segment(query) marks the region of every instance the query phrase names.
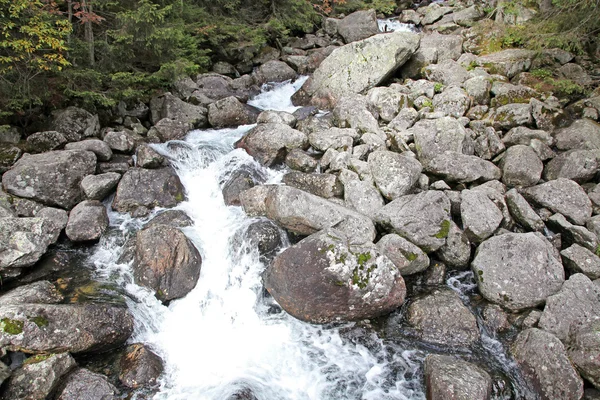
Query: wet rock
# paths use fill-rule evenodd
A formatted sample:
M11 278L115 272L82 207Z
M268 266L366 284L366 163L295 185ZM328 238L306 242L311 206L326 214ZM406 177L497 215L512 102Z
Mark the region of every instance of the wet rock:
M165 93L152 99L150 103L151 121L156 125L161 119L167 119L198 128L205 126L207 121L207 108L191 104L184 101L169 93ZM175 137L170 138L175 140Z
M133 332L133 319L127 308L108 304L34 304L0 305L0 317L4 320L0 334L0 345L11 351L22 351L28 353L49 353L66 352L77 353L113 349L123 344Z
M65 382L65 385L57 400L79 400L88 399L115 400L119 398L118 391L107 379L104 375L95 373L83 368L79 368L68 376Z
M260 124L261 123L280 123L285 124L291 127L295 127L297 122L297 118L292 114L282 111L267 110L260 113L257 118L256 122Z
M528 200L533 202L540 206L562 214L572 222L578 225L584 225L586 221L592 214L592 207L590 199L582 188L578 184L571 180L560 178L539 185L522 190L521 194Z
M109 161L112 157L112 151L109 145L104 141L97 139L89 139L78 142L68 143L65 146L65 150L84 150L93 152L96 156L98 161Z
M343 196L344 187L337 177L337 176L330 174L305 173L297 171L293 171L285 174L282 180L285 184L324 198L339 197Z
M421 163L411 155L405 153L399 154L394 152L382 150L371 153L368 158L368 164L375 182L384 197L390 200L393 200L411 192L418 180L422 171Z
M546 331L550 332L564 342L568 341L569 335L576 332L580 327L593 321L600 320L600 288L592 282L589 278L582 274L575 274L570 277L562 286L559 292L548 298L542 315L539 322L539 326Z
M371 183L363 181L357 179L349 181L344 184L344 197L347 207L355 210L362 214L366 215L373 218L377 210L378 210L385 205L384 199L379 191Z
M83 199L83 192L80 186L82 179L86 176L94 173L96 168L96 157L93 152L77 150L67 150L63 151L53 151L41 154L22 157L12 168L2 176L2 183L5 190L13 195L41 202L47 205L69 209Z
M413 33L395 32L387 35L377 35L359 42L354 42L335 50L326 58L293 98L295 104L310 104L323 108L332 108L340 98L345 95L362 92L378 85L409 59L419 46L419 36ZM356 63L358 57L367 62Z
M178 229L169 226L156 224L137 232L136 239L135 258L133 268L134 278L137 283L155 291L155 297L164 302L183 297L195 287L200 274L202 260L198 251L191 241Z
M290 169L299 171L307 173L313 172L317 169L318 164L317 160L305 152L299 149L291 149L286 156L285 163Z
M114 191L118 184L121 178L121 174L114 172L107 172L107 173L96 175L89 175L83 178L81 182L81 187L86 197L90 200L102 200Z
M62 133L69 142L76 142L86 137L98 136L100 129L99 119L97 115L93 115L85 110L75 107L68 107L68 108L56 111L52 113L52 118L51 129L58 132Z
M40 355L29 357L20 368L14 371L2 394L2 399L46 399L58 385L62 377L77 365L75 361L71 355L67 353L60 354Z
M240 141L236 143L236 146L244 149L252 156L263 165L270 166L283 162L288 151L297 148L306 148L308 145L307 135L302 132L294 129L284 124L269 123L267 124L260 124L248 132Z
M568 127L556 130L554 136L556 143L556 147L561 150L571 150L575 149L586 150L595 150L600 149L600 125L597 123L589 119L581 119L575 121Z
M121 371L119 375L119 381L125 386L132 389L144 388L148 388L156 385L158 377L162 374L163 370L162 360L145 345L137 343L128 346L125 351L121 359L120 366Z
M446 242L436 253L440 260L447 264L450 267L462 269L468 266L471 255L471 247L470 242L466 234L451 220Z
M343 38L345 43L350 43L368 38L379 33L378 25L375 10L371 9L372 10L356 11L337 22L337 33Z
M398 235L394 234L389 234L384 236L377 242L377 246L381 254L386 255L399 270L401 275L404 276L420 272L426 269L429 265L429 259L425 253L420 248Z
M573 362L583 377L593 384L596 388L600 388L600 321L595 321L580 328L572 337L570 345L567 350L569 359Z
M428 399L435 400L459 399L464 400L489 400L491 397L492 385L492 380L489 374L479 367L471 363L463 361L451 356L431 354L426 356L424 368L425 382Z
M241 103L236 97L232 96L217 101L217 102L210 104L208 108L208 120L211 126L218 128L251 124L255 123L260 112L259 110L251 106Z
M471 265L476 277L480 293L488 300L511 310L519 310L536 306L543 303L550 296L558 292L564 281L564 271L560 260L553 247L548 241L534 233L508 233L488 239L478 247L474 260Z
M518 223L529 230L536 231L543 231L545 228L545 224L541 218L534 210L525 199L516 189L512 189L507 192L505 199L510 213L517 223Z
M509 186L515 186L526 187L534 185L539 181L544 167L542 162L539 158L536 153L531 147L523 145L516 145L508 148L501 163L502 173L502 182Z
M453 182L466 183L477 181L499 180L502 175L502 171L492 163L475 156L450 151L446 151L433 157L426 165L426 171L442 177L446 180Z
M253 187L257 184L257 178L255 173L242 169L233 173L227 182L223 185L222 192L224 201L226 205L233 205L237 206L241 205L240 198L240 194L244 191Z
M511 325L508 320L508 316L506 312L499 306L494 304L487 304L483 310L482 316L486 326L494 331L494 332L503 331L510 329Z
M450 227L450 201L442 192L434 191L426 191L418 194L403 196L391 202L376 212L374 220L386 230L393 232L407 239L418 246L426 252L435 251L445 244Z
M594 177L600 166L600 151L582 150L570 150L560 154L549 162L544 170L544 176L546 180L551 180L561 178L570 179L579 183L584 183L590 180Z
M314 323L323 323L371 318L391 312L403 303L406 293L405 284L399 272L390 260L379 253L373 244L368 242L358 245L349 244L351 239L342 232L331 229L310 236L279 254L262 276L266 288L284 310L299 319Z
M171 227L175 227L179 228L191 226L193 225L193 221L184 211L180 210L166 210L157 215L146 224L145 227L149 227L155 225L166 225Z
M87 200L80 203L71 210L65 231L70 240L77 242L93 241L98 240L107 230L109 223L108 215L105 206L100 202L96 200Z
M272 60L263 64L252 73L252 76L256 85L261 85L268 82L281 82L295 79L297 75L293 69L284 62L276 60Z
M153 207L172 207L184 199L184 189L178 177L175 173L172 168L164 168L151 170L139 168L132 168L124 174L119 183L115 197L112 204L113 209L120 212L128 212L137 215L146 215Z
M502 213L483 191L476 190L463 190L461 193L462 202L460 207L462 219L466 235L474 242L480 242L486 239L492 235L500 225L503 219Z
M573 245L561 251L562 260L566 268L575 273L582 273L591 279L600 279L600 257L599 257L591 251L577 244L573 244Z
M536 55L535 51L520 49L509 49L479 57L479 64L488 69L489 73L503 75L509 78L513 77L517 74L529 70L533 59Z
M65 297L61 294L60 294L55 285L48 281L40 281L18 287L7 292L0 297L0 305L17 304L24 304L28 303L33 304L54 304L62 302Z
M421 340L431 343L449 346L469 346L481 338L475 317L463 303L455 292L449 289L434 290L431 294L414 300L407 309L406 320L407 324L414 329Z
M38 132L28 136L26 140L27 146L28 151L32 153L41 153L57 149L66 144L67 140L64 135L58 132L54 131L47 131L43 132Z
M563 344L552 334L536 328L531 328L520 333L511 347L510 351L525 377L538 392L541 398L547 400L554 399L558 400L563 399L580 399L583 395L583 382L579 375L568 359Z
M351 244L357 244L374 241L376 233L375 228L370 218L342 206L333 203L327 200L295 188L284 186L271 186L266 194L264 201L265 207L265 216L277 222L286 229L301 235L310 235L322 229L334 227L352 239ZM242 203L246 210L246 204L242 198Z
M270 220L261 220L252 223L246 230L246 237L258 250L260 256L268 259L275 255L276 251L281 247L283 243L281 229Z
M444 117L438 119L417 121L409 131L413 133L414 137L414 141L418 157L422 164L426 166L435 156L442 154L447 151L458 153L463 153L463 148L466 147L470 140L467 132L461 123L456 119L449 117Z

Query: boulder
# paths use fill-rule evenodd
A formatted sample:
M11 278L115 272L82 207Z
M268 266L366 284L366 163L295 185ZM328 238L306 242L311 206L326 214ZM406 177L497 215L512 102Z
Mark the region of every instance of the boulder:
M112 157L112 151L109 145L104 141L97 139L89 139L78 142L68 143L63 147L67 150L84 150L93 152L96 156L98 161L109 161Z
M584 326L578 329L576 333L572 336L571 342L568 348L568 357L585 379L592 383L596 388L600 388L600 321L595 321Z
M296 116L287 112L283 111L268 110L260 112L255 122L260 124L267 123L280 123L285 124L293 128L296 126L297 120Z
M521 194L520 195L516 189L512 189L506 193L505 199L510 213L517 223L518 223L525 228L532 231L538 231L542 232L545 228L545 224L541 218L529 204Z
M456 118L460 118L467 112L470 107L471 103L470 97L464 89L454 86L450 86L441 93L434 96L433 101L433 109L437 112L441 112L445 115Z
M353 128L362 134L369 133L379 133L380 131L377 120L373 114L369 109L369 105L365 96L355 94L339 98L335 107L332 113L333 123L340 128Z
M446 242L442 247L437 250L436 254L439 258L442 261L450 267L462 269L468 266L471 255L471 246L467 235L452 221L451 221L446 240Z
M143 138L139 135L130 130L126 129L121 131L113 131L107 132L103 139L109 146L112 150L123 153L132 153L136 147L139 143L143 142Z
M575 149L586 150L596 150L600 149L600 124L589 119L583 119L575 120L570 126L555 131L553 136L556 142L556 147L561 150L571 150Z
M150 220L144 227L146 228L155 225L166 225L171 227L175 227L179 228L191 226L195 223L193 221L183 210L167 210L160 213Z
M263 165L270 166L283 162L288 151L297 148L306 148L308 144L307 136L303 132L296 130L285 124L271 123L257 125L247 133L241 140L236 143L236 146L245 150L258 161Z
M123 154L114 154L110 161L106 162L99 162L97 166L97 172L100 174L111 172L115 172L121 174L123 174L129 170L134 164L133 159L131 156Z
M489 104L490 98L490 92L492 85L490 82L490 78L483 76L476 76L467 80L463 83L466 93L471 97L473 105L485 105Z
M481 338L475 317L463 303L457 293L450 289L439 289L426 296L414 299L410 304L406 312L406 322L414 331L420 340L438 345L468 347Z
M590 199L582 188L574 181L562 178L560 178L539 185L523 189L521 193L526 199L533 202L542 207L546 207L554 212L561 213L568 219L575 224L583 226L592 213L592 205Z
M568 342L570 335L576 333L580 327L595 321L600 320L600 288L592 282L589 278L582 274L578 273L571 276L562 286L559 292L549 297L539 322L539 327L544 330L550 332L564 342Z
M419 178L422 171L422 164L410 153L405 153L399 154L391 151L381 150L369 154L368 159L369 167L375 183L383 196L389 200L393 200L411 192L415 186Z
M2 321L2 329L0 329L0 345L10 351L21 351L27 353L54 353L63 352L80 353L113 349L123 345L133 332L133 319L127 308L106 303L88 303L84 304L32 304L0 305L0 314Z
M428 354L425 360L424 369L425 383L427 394L427 398L431 400L490 400L492 391L492 379L486 371L479 367L471 363L456 358L451 356L432 354Z
M259 86L269 82L281 82L295 79L297 75L293 69L284 62L276 60L272 60L263 64L255 70L252 74L255 84Z
M18 128L8 125L0 125L0 143L18 144L21 139L21 135Z
M88 137L98 136L100 129L100 125L98 115L93 115L85 110L75 107L69 107L65 109L56 111L52 113L52 117L51 130L59 132L70 142L75 142L79 141L83 138Z
M313 323L324 323L372 318L388 313L399 307L404 301L406 290L403 278L392 262L385 256L380 254L373 243L350 244L352 238L337 230L331 229L309 236L276 257L270 267L265 270L263 277L265 287L283 309L298 319Z
M511 310L519 310L543 304L549 296L558 293L565 279L563 267L556 251L546 239L534 233L506 233L499 236L495 236L483 242L478 248L474 259L471 265L475 275L480 293L488 300Z
M165 225L156 224L136 232L135 258L133 266L133 273L136 283L155 291L155 297L164 302L184 297L195 287L200 274L202 260L198 251L191 241L178 229Z
M61 378L71 370L75 368L77 364L73 358L69 353L59 353L61 354L37 355L27 358L22 366L14 371L3 392L2 399L44 399L48 398L61 381Z
M584 227L571 224L563 215L557 213L548 218L547 223L553 232L559 232L561 235L561 240L564 245L568 245L574 243L581 245L594 252L598 250L600 243L598 238L595 234Z
M377 247L380 253L388 257L399 270L401 275L405 276L423 271L429 267L429 259L425 253L420 248L398 235L394 234L387 234L380 239L377 243Z
M575 243L569 247L561 251L563 263L567 269L574 273L582 273L591 279L600 279L600 258L590 250Z
M401 92L391 87L374 87L367 92L367 100L368 104L372 110L375 110L379 118L385 122L389 122L394 119L402 108L410 107L410 100L407 94Z
M584 183L593 179L600 166L600 150L569 150L552 159L546 166L544 170L544 176L546 180L551 180L561 178L570 179L579 183Z
M340 98L346 95L360 93L378 85L394 73L400 66L406 62L419 46L419 36L413 33L401 32L395 32L384 35L377 35L336 49L326 58L293 98L295 104L306 104L310 103L321 108L332 108Z
M527 146L531 145L533 140L538 140L550 146L554 144L554 139L547 131L543 130L537 130L531 129L523 126L519 126L511 129L505 135L502 140L506 146L523 145Z
M80 186L82 179L86 176L94 173L96 168L96 157L93 152L78 150L66 150L64 151L53 151L36 155L31 155L23 157L7 172L2 177L2 183L5 190L13 195L37 201L47 205L69 209L83 199L83 192Z
M79 368L69 375L65 381L64 388L56 400L89 400L87 399L114 400L120 398L118 390L112 385L104 375L92 372L87 369Z
M485 11L481 7L481 6L477 4L452 13L453 21L457 24L463 27L469 27L473 25L477 21L485 17Z
M445 15L452 12L453 8L451 7L440 6L440 5L435 3L427 6L424 11L424 15L421 24L424 25L430 25L441 19Z
M55 304L60 303L64 300L64 296L59 292L55 285L48 281L38 281L33 283L18 287L7 292L0 297L0 305L17 304L24 304L28 303L33 304Z
M357 179L355 180L350 180L344 184L344 198L346 206L354 210L371 218L373 218L376 212L386 204L379 190L370 183Z
M151 170L139 168L132 168L124 174L119 183L112 205L113 209L119 212L128 212L137 215L146 215L153 207L172 207L184 200L184 187L172 168L164 168Z
M132 389L149 388L156 385L158 377L162 374L163 370L162 360L145 345L137 343L128 346L121 358L120 365L119 381L125 386Z
M376 212L374 220L385 230L398 234L421 248L425 252L435 251L444 245L450 228L450 200L440 191L426 191L415 195L408 195L400 197L386 205Z
M337 26L337 32L343 39L345 43L349 43L366 39L379 33L379 29L375 10L371 9L370 10L358 11L355 12L338 21Z
M464 82L473 77L472 74L468 71L460 64L453 60L449 59L440 62L437 64L431 64L424 68L424 73L428 80L441 83L446 86L462 86Z
M18 147L11 144L0 143L0 174L1 174L11 169L11 168L19 159L23 155L23 151Z
M147 169L159 168L165 165L165 158L157 152L150 146L146 144L139 144L136 149L136 166L142 168L149 168Z
M71 210L65 232L71 241L76 242L94 241L99 239L107 230L109 223L108 215L105 207L100 201L94 200L87 200L80 203Z
M27 150L31 153L41 153L57 149L66 144L67 140L63 134L55 131L47 131L43 132L38 132L31 135L27 137L26 141L27 145Z
M298 149L293 149L288 152L285 159L285 163L290 169L299 171L307 173L313 172L317 169L318 161L313 157L309 154L302 150Z
M356 129L352 128L341 128L334 127L324 130L319 130L309 133L308 138L310 145L316 150L322 151L324 152L331 148L340 151L345 151L351 149L355 140L359 138L360 136Z
M531 106L528 104L511 103L506 105L498 107L493 113L493 124L494 128L508 130L515 127L524 125L529 126L533 125L533 120L531 112Z
M161 120L166 118L172 120L198 128L205 126L207 121L207 109L204 107L195 105L188 103L169 93L165 93L165 94L155 97L150 101L151 120L153 124L157 124Z
M96 175L89 175L83 178L81 182L81 187L88 200L102 200L112 193L117 186L121 178L121 174L114 172L107 172L107 173Z
M544 400L572 400L581 399L583 395L583 381L569 360L563 345L555 336L548 332L535 328L531 328L520 332L510 349L512 355L527 380Z
M466 235L473 241L479 243L491 236L500 225L503 219L503 214L489 197L483 191L477 190L468 190L466 189L461 192L461 203L460 207L461 217Z
M291 186L312 194L325 198L340 197L343 195L344 187L336 175L331 174L305 173L297 171L293 171L284 175L282 181L286 185Z
M223 198L226 205L232 205L237 206L241 205L240 198L240 194L244 191L253 187L257 184L258 178L257 174L252 171L241 169L232 173L227 182L223 185L222 190Z
M487 55L479 57L478 63L488 70L492 74L499 74L511 78L521 72L529 70L533 59L536 55L536 51L521 49L508 49Z
M504 156L500 165L502 169L502 182L509 186L513 186L526 187L534 185L539 181L544 167L542 162L534 150L530 146L520 145L516 145L508 148Z
M453 182L466 183L481 181L498 180L502 175L502 171L492 163L475 156L449 151L436 155L427 163L425 168L427 172L440 176L445 180Z
M419 121L409 130L414 136L414 141L418 157L422 164L426 166L434 157L447 151L458 153L463 153L463 149L467 146L470 141L469 135L462 124L456 119L449 117L444 117L437 119L428 119Z
M168 118L164 118L155 123L148 133L148 138L155 137L159 142L164 142L172 140L182 140L188 132L193 129L193 125L185 121Z
M435 31L423 35L420 44L419 48L402 68L400 72L403 77L413 78L420 77L422 73L422 69L430 64L436 63L451 59L456 60L461 56L463 39L460 35L442 35Z
M230 96L209 105L208 110L208 120L211 126L215 128L220 128L251 124L255 123L260 112L258 109L249 105L241 103L236 97Z
M259 254L263 259L270 260L282 246L284 241L281 228L271 221L266 219L262 220L256 221L249 225L245 233L245 238L249 241L251 245L257 249Z

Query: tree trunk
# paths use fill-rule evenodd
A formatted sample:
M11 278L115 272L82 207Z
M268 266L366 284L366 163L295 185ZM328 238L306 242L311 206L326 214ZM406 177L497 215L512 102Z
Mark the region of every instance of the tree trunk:
M85 31L85 39L88 44L88 54L90 66L94 67L95 63L95 59L94 38L92 22L89 17L84 23ZM82 2L83 9L86 13L91 14L93 13L93 7L90 0Z

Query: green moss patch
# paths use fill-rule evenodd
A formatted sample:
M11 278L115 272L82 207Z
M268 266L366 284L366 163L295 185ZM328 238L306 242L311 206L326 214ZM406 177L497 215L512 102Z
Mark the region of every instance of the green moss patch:
M449 233L450 225L450 221L448 220L443 220L440 224L440 230L434 236L437 238L442 239L447 237Z
M13 335L17 335L23 332L23 328L24 324L23 321L15 320L7 318L4 318L0 320L0 329L1 329L6 333Z

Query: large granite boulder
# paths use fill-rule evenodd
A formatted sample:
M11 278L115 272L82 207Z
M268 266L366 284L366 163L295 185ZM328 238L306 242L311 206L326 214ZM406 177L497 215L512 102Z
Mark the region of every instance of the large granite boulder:
M452 356L430 354L426 356L424 367L425 383L427 394L427 398L431 400L488 400L491 398L492 386L492 379L486 371L474 364L458 359Z
M202 260L199 252L193 244L179 229L159 224L154 224L137 232L135 243L135 255L133 268L134 280L139 284L155 291L155 296L160 300L165 302L183 297L195 287L199 277Z
M561 150L570 150L574 149L587 150L595 150L600 149L600 124L589 119L582 119L574 121L570 126L555 131L554 136L556 143L556 147Z
M417 246L398 235L394 234L387 234L377 242L377 246L381 254L386 255L394 264L403 276L409 275L423 271L429 267L430 261L427 255Z
M349 244L349 238L344 233L333 229L329 229L310 236L278 255L263 275L264 285L269 292L286 311L298 319L314 323L324 323L372 318L393 311L403 303L406 293L404 281L394 264L385 256L380 254L373 243Z
M106 208L100 201L94 200L88 200L80 203L71 210L65 232L71 241L76 242L81 242L99 240L102 235L106 232L109 224L108 214Z
M468 155L451 151L447 151L433 157L426 165L426 171L442 177L447 181L463 183L468 183L476 181L487 181L500 179L502 172L499 168L492 163L476 156Z
M69 209L82 200L84 196L80 183L85 176L94 174L96 167L96 155L90 151L76 150L66 150L64 151L55 151L22 157L13 167L2 176L3 189L16 196L34 200L50 206L57 206L62 208Z
M345 17L337 23L337 33L344 39L345 43L349 43L369 38L370 37L379 33L379 29L375 10L372 9L366 10L357 11Z
M208 110L208 121L212 127L219 128L251 124L255 123L260 112L260 110L246 104L241 103L236 97L230 96L209 105Z
M119 375L119 381L125 386L132 389L149 388L157 384L157 380L163 371L163 366L161 358L154 353L145 345L137 343L127 347L121 359L120 366L121 371Z
M115 400L120 398L118 389L108 381L107 377L84 368L79 368L67 377L63 388L56 400Z
M245 149L247 152L263 165L270 166L280 163L284 161L288 151L298 148L305 149L308 145L308 139L306 134L300 131L296 130L285 124L277 123L268 123L258 125L247 133L241 140L236 143L236 147Z
M569 358L577 368L582 375L598 389L600 388L600 321L595 321L579 328L576 333L572 335L570 345L567 350Z
M96 156L98 161L109 161L112 157L113 153L109 145L105 141L98 139L89 139L78 142L67 143L64 148L67 150L84 150L93 152Z
M88 137L98 136L100 129L100 125L98 115L93 115L85 110L75 107L69 107L65 109L56 111L52 113L52 118L51 129L64 135L69 142L75 142L79 141L83 138Z
M521 72L527 71L531 66L533 58L536 56L536 52L531 50L519 49L508 49L487 55L479 57L478 61L480 65L488 69L489 72L493 74L500 74L510 78Z
M506 185L511 186L528 187L536 184L540 178L544 167L542 162L532 147L524 145L516 145L508 148L501 163L502 170L502 180Z
M419 46L419 36L413 33L401 32L395 32L390 34L374 36L364 40L348 44L333 51L330 56L326 58L293 98L295 104L311 104L324 108L332 108L342 96L352 94L361 93L379 84L390 76L409 59Z
M546 180L551 180L561 178L570 179L580 183L584 183L590 180L594 177L600 166L600 150L570 150L560 154L549 162L544 169L544 176Z
M487 239L478 248L472 266L480 293L488 300L511 310L519 310L540 305L544 303L548 297L558 292L564 281L564 270L558 254L551 244L541 235L534 233L507 233Z
M389 151L383 150L371 153L368 157L368 164L375 183L385 198L392 200L407 194L412 190L418 181L422 171L421 163L411 154L405 153L400 154Z
M447 151L458 153L464 153L464 149L469 145L470 138L463 125L456 119L449 117L434 119L427 119L416 122L408 131L414 135L414 141L418 157L422 164L425 166L435 157Z
M206 125L207 119L207 109L204 107L191 104L184 101L169 93L165 93L152 99L150 103L151 119L154 124L165 118L188 124L194 127L202 127Z
M89 175L83 178L81 182L81 187L86 197L90 200L96 200L101 201L114 191L118 184L121 178L121 174L114 172L107 172L107 173L95 175Z
M460 209L461 217L467 237L471 240L478 243L486 239L492 235L500 225L503 219L503 214L490 198L481 190L470 190L466 189L461 192L461 200Z
M344 198L346 206L363 214L372 218L373 218L377 210L378 210L386 204L379 190L371 183L357 179L346 181L344 187Z

